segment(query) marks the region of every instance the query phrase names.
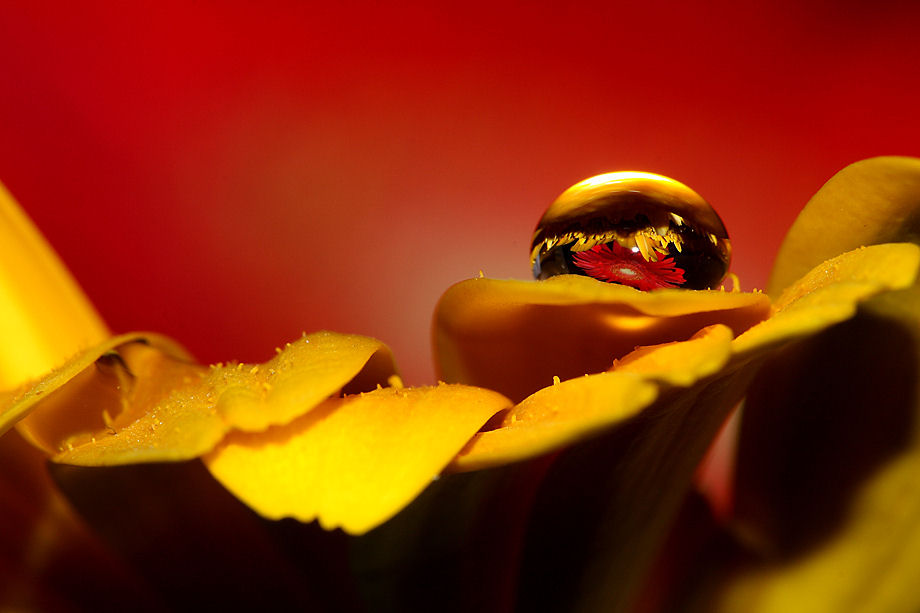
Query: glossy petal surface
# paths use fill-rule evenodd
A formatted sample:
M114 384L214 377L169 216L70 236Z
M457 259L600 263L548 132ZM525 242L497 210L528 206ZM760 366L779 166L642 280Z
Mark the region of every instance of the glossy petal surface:
M618 359L640 346L688 339L705 326L724 323L737 335L770 314L770 301L764 294L709 291L666 290L645 292L580 276L562 275L540 282L482 279L472 279L453 286L441 298L435 316L434 340L440 375L445 381L466 383L495 389L515 400L520 400L551 383L555 375L564 380L607 370Z
M538 392L510 411L499 428L479 434L456 462L457 469L485 467L557 451L535 504L536 516L531 519L523 576L527 584L522 609L544 607L577 611L628 610L636 583L662 540L704 452L733 406L744 396L762 361L853 315L857 302L910 285L918 271L918 249L912 245L883 245L848 253L818 268L791 289L790 297L772 317L732 340L728 327L714 326L687 341L642 348L618 361L613 372L578 378ZM650 387L647 405L636 409L632 394L614 395L638 381ZM577 435L566 441L558 441L556 424ZM611 385L596 397L583 392L603 382ZM772 447L779 454L783 446Z
M777 256L769 286L769 293L775 296L813 267L842 253L864 246L883 243L908 242L920 243L920 159L916 158L890 156L873 158L851 164L832 177L811 199L798 217L787 235Z
M232 363L208 367L195 364L135 340L136 336L119 337L79 356L41 382L24 390L7 409L10 422L34 410L18 427L28 438L54 456L57 462L85 465L102 465L190 459L208 452L232 429L261 431L273 424L282 424L303 415L343 388L366 390L385 383L395 371L389 351L381 342L364 337L319 332L290 343L273 359L259 365Z
M806 336L853 316L859 302L879 293L909 287L914 281L920 261L920 249L916 245L902 243L870 246L845 253L819 265L784 291L775 304L776 314L768 320L751 328L735 340L735 351L744 352L792 338Z
M109 335L107 328L58 257L4 187L0 184L0 340L0 391L13 389L56 368L79 351L105 340Z
M536 392L509 411L498 428L477 434L451 466L456 470L470 470L499 465L556 450L601 432L606 428L627 420L652 403L659 395L659 383L687 386L706 376L717 372L727 361L730 354L731 331L725 326L714 326L692 340L637 350L612 372L590 375L555 384Z
M262 433L232 433L205 461L219 482L266 518L294 517L304 522L316 519L327 529L339 527L352 534L361 534L388 519L423 490L479 428L497 412L509 406L511 402L495 392L463 386L441 385L429 388L398 389L389 388L327 401L316 410L284 427L272 428Z
M480 468L531 457L560 448L629 418L653 402L659 396L659 389L675 386L688 387L710 375L727 374L730 370L759 359L783 345L815 333L852 316L859 302L879 293L910 286L920 266L920 248L909 244L893 244L859 249L822 264L791 287L777 304L776 313L767 320L755 325L733 339L732 329L724 325L711 326L690 340L640 348L613 363L613 372L589 375L554 384L536 392L509 411L498 428L479 433L453 464L455 470ZM489 298L499 304L498 311L506 307L507 282L498 282L481 290L498 290L479 298L484 304ZM635 293L650 298L647 312L659 307L664 314L670 311L666 292L660 295ZM761 294L718 294L731 301L742 297L759 301ZM708 293L682 292L707 304L715 297ZM533 293L543 302L548 294L536 288ZM613 286L618 291L633 292L627 288ZM519 296L532 287L521 287ZM540 361L531 357L530 364Z
M724 559L716 594L704 595L709 610L758 613L858 611L908 613L920 608L916 582L920 567L920 494L915 481L920 468L920 316L920 290L913 288L881 295L864 304L857 317L786 349L768 363L751 390L741 434L738 474L737 532L756 556Z
M57 443L69 433L96 430L104 427L102 413L108 409L121 413L121 402L117 387L120 383L113 369L107 366L121 347L136 343L150 345L166 356L171 356L180 362L191 358L187 352L171 339L153 333L131 333L110 338L75 355L37 381L27 383L0 396L0 434L18 422L19 430L34 444L49 453L57 452ZM105 367L96 368L95 363L108 354Z

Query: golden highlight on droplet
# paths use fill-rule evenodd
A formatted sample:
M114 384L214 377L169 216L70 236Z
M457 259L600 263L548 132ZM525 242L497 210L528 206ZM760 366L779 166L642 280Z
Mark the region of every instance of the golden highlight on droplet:
M542 279L562 274L575 274L645 290L667 288L708 289L718 287L728 270L731 254L730 242L723 223L712 207L694 191L678 181L653 173L626 171L602 174L577 183L562 193L544 214L537 226L532 242L531 261L535 278Z

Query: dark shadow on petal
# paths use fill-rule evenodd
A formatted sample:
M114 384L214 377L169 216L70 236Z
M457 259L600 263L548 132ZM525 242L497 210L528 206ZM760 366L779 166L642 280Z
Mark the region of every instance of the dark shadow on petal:
M913 335L902 323L862 313L859 317L788 348L767 363L752 386L744 411L738 457L736 514L742 527L741 536L764 555L786 558L798 555L831 537L846 516L851 499L858 487L912 441L916 405L917 349Z
M314 529L293 539L282 526L262 519L222 488L199 461L177 463L91 468L51 464L51 474L61 490L93 529L131 564L159 592L171 611L200 611L217 609L262 611L283 610L352 611L360 609L347 567L344 535Z
M694 470L732 407L738 402L750 378L744 373L715 380L689 389L671 389L637 417L592 440L578 444L562 452L540 487L528 525L517 611L615 612L629 610L640 590L642 577L653 561L689 489Z
M135 598L130 610L137 613L152 613L167 610L151 587L113 551L92 533L57 491L46 470L46 456L13 430L0 438L0 562L0 611L123 611L125 602Z
M703 562L721 551L725 538L707 500L700 493L691 490L685 499L664 543L645 577L639 594L629 613L650 613L684 611L702 581L707 579L706 566ZM708 610L703 606L701 613Z
M517 576L526 522L535 491L546 469L549 458L538 459L492 469L443 476L434 482L411 504L389 521L363 536L353 538L350 547L353 569L369 608L376 613L415 611L503 613L513 610L517 583Z

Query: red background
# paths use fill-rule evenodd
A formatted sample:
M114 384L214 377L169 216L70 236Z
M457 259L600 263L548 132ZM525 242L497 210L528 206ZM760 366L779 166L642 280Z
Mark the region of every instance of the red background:
M529 235L546 205L569 184L604 170L635 169L664 173L690 184L719 210L734 240L735 268L745 289L764 286L774 251L802 203L835 171L854 160L881 154L920 154L920 6L909 2L808 2L664 4L463 2L461 7L385 3L215 2L46 3L24 1L0 7L0 178L49 237L114 330L153 329L176 336L204 360L262 360L300 332L325 328L373 335L391 344L410 384L431 380L429 330L431 309L446 286L484 271L488 276L528 278Z

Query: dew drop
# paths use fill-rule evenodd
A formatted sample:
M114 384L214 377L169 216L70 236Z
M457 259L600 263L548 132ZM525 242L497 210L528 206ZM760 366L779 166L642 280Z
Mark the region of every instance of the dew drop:
M549 207L537 226L532 244L531 261L534 276L539 280L562 274L578 274L643 290L666 288L704 289L716 288L727 273L731 256L730 242L722 221L711 206L690 188L672 179L660 175L640 172L614 172L589 178L569 188Z

